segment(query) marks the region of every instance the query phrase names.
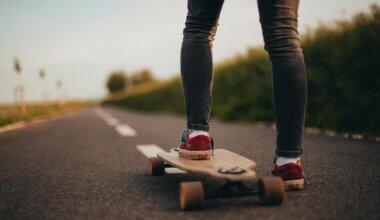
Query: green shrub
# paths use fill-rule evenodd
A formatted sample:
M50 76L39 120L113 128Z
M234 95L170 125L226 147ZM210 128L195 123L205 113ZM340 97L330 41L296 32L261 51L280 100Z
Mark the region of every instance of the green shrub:
M376 5L371 5L371 12L367 14L363 13L358 14L349 21L338 22L335 27L327 27L322 25L315 30L306 34L303 39L303 47L307 67L309 86L308 105L306 121L306 125L332 129L340 131L362 132L373 135L380 135L380 61L380 54L379 50L380 46L380 8Z
M307 126L317 127L347 132L358 132L370 135L380 135L380 45L380 7L372 4L370 13L362 13L358 14L348 21L341 21L332 26L322 25L301 37L307 70L309 91L306 121ZM262 48L249 48L247 52L215 66L213 93L213 105L212 116L227 120L264 121L275 121L274 114L272 96L270 64L267 54ZM146 92L137 93L120 100L105 102L111 104L115 104L138 110L149 111L156 111L184 113L182 84L178 77L166 84Z

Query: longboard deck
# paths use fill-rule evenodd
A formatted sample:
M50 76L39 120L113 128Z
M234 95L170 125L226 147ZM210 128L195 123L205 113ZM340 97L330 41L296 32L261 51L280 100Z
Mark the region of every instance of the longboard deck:
M256 178L256 163L253 161L240 155L230 151L222 149L215 149L213 155L210 160L191 160L184 158L179 157L177 152L165 153L158 153L157 156L172 166L187 172L201 174L210 176L215 178L232 181L241 181L252 180ZM220 172L220 170L230 170L236 168L243 170L243 172L235 174L227 173Z

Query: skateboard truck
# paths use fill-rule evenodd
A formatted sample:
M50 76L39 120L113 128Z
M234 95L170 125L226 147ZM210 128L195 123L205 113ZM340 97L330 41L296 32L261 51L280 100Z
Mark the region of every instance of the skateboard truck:
M261 195L264 193L261 191L250 188L243 183L242 182L226 181L225 184L213 191L205 192L205 197L208 198L216 198L227 197L248 196Z

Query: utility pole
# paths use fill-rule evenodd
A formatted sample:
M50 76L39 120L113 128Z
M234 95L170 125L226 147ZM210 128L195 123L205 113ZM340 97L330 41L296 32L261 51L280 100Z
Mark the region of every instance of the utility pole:
M45 85L42 85L42 102L44 106L46 112L48 112L50 107L49 104L49 97L48 92ZM45 84L44 81L46 74L44 69L40 69L39 76L43 84Z
M59 81L58 79L56 83L57 91L57 106L60 107L61 107L61 99L60 90L62 86L62 82L59 78Z
M14 57L14 67L15 71L18 76L18 86L15 86L15 91L14 89L15 97L15 102L19 110L22 114L26 113L25 98L25 91L24 87L22 83L21 74L21 66L20 62L17 57Z

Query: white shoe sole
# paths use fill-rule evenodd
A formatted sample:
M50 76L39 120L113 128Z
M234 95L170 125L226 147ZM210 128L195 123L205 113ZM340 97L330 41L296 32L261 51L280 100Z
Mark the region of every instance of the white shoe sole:
M304 179L299 179L301 180L292 180L284 181L285 189L286 191L290 191L301 190L304 188L304 181L305 183Z
M185 158L193 160L209 160L211 157L212 152L211 150L201 151L189 151L181 149L179 149L178 154L179 152L179 157Z

